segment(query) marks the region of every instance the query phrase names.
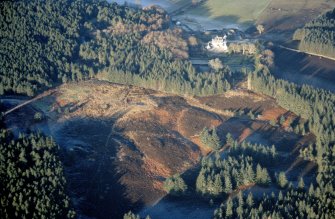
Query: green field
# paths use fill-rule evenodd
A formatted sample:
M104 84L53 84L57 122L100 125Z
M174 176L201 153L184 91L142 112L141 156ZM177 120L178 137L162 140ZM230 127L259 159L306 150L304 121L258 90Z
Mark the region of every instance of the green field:
M238 22L242 22L253 21L257 19L258 17L269 4L271 0L209 0L200 6L191 10L190 13L197 15L207 15L208 17L216 19L225 18L225 19L230 17Z

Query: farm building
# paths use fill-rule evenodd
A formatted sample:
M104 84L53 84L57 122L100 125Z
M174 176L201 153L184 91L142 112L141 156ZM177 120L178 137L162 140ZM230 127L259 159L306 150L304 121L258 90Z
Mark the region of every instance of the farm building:
M209 50L220 52L228 52L227 40L227 36L225 35L222 37L217 36L214 38L207 44L206 49Z

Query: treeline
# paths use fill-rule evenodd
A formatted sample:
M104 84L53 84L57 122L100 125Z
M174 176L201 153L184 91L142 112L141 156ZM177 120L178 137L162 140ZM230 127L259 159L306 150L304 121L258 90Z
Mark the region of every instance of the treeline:
M156 37L150 37L159 33L154 33L145 30L136 32L129 32L123 33L122 37L108 33L103 31L97 32L96 37L84 43L80 46L80 57L84 60L96 64L96 70L92 69L91 72L100 72L96 77L113 82L127 84L131 84L143 87L175 93L182 94L209 95L223 92L228 90L245 76L245 72L233 72L227 67L216 70L213 69L208 72L197 72L190 62L176 57L181 56L185 57L183 46L179 46L180 51L170 45L176 38L167 37L174 32L179 33L177 30L163 29L158 32L165 37L167 41L171 40L171 42L165 42L166 45L162 45L161 39ZM93 30L98 28L97 24L93 23ZM151 43L147 43L149 38ZM114 16L110 13L108 16ZM107 16L106 20L110 20ZM113 26L113 23L109 24Z
M0 131L0 199L1 203L0 208L0 218L75 218L75 213L71 206L70 200L66 193L66 182L64 177L62 164L58 157L58 148L54 141L49 137L45 137L39 134L31 134L28 136L21 136L15 139L9 131L2 129Z
M252 89L258 92L274 97L281 106L291 111L305 119L304 128L307 132L313 132L317 137L317 141L321 144L328 144L335 141L335 116L334 112L335 104L335 95L331 92L321 89L317 89L307 85L300 86L284 80L274 78L272 75L265 70L261 71L255 72L250 77Z
M239 145L237 141L234 141L234 142L229 149L229 154L232 155L237 156L241 154L243 154L246 156L252 156L254 160L264 166L274 166L277 164L278 158L279 157L276 149L274 145L271 146L271 147L259 144L253 144L249 142L244 141L240 144Z
M296 31L293 37L294 40L300 40L299 50L305 51L330 57L335 58L335 9L328 12L308 23L302 28L297 30Z
M201 95L220 93L231 88L244 75L240 72L232 73L228 68L204 73L197 72L189 61L180 59L187 56L187 46L184 41L180 41L180 47L175 42L182 38L178 30L169 29L170 20L167 14L159 8L151 7L141 10L97 0L66 0L54 1L50 0L42 1L34 0L32 1L4 1L0 3L0 20L2 20L0 27L0 95L14 93L23 94L31 96L37 92L59 83L65 83L69 81L78 81L95 77L121 83L130 84L177 93L185 93ZM161 36L171 42L162 43Z
M89 63L79 57L79 50L82 43L88 40L95 38L95 32L106 28L111 25L123 20L128 23L139 23L139 24L155 26L156 29L163 28L164 23L161 17L157 16L160 12L135 10L106 2L97 0L66 0L54 1L50 0L42 1L34 0L32 1L4 1L0 2L0 20L2 21L0 27L0 41L1 45L0 50L0 94L7 93L14 93L25 94L31 96L39 91L52 86L56 83L72 80L80 80L94 75L100 69L94 68L94 63Z
M335 95L328 91L321 89L317 89L307 85L299 86L293 83L288 82L284 80L276 79L266 71L266 68L252 74L250 78L253 90L257 91L276 98L276 101L283 107L302 117L303 120L300 119L298 124L294 127L292 126L293 130L299 129L302 134L312 132L316 137L316 142L313 144L300 150L300 155L304 158L308 160L317 162L320 171L322 171L328 167L324 159L329 158L328 162L333 164L334 160L332 156L334 150L335 134L335 116L334 112L335 106Z
M225 146L229 147L228 150L229 155L234 156L238 156L242 154L246 156L251 156L257 162L263 165L270 166L276 165L279 156L275 146L268 146L260 144L253 144L249 142L243 141L242 143L238 143L238 141L233 139L232 135L229 133L227 133L224 141L221 140L218 135L215 127L211 130L205 127L201 132L199 136L201 141L205 146L209 147L215 151L222 149L224 145Z

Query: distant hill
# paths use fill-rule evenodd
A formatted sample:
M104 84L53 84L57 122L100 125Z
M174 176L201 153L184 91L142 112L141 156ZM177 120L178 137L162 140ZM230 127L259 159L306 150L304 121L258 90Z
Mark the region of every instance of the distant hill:
M294 35L294 40L299 40L300 42L299 48L300 50L325 56L335 58L335 9L328 12L308 23L302 28L297 30Z

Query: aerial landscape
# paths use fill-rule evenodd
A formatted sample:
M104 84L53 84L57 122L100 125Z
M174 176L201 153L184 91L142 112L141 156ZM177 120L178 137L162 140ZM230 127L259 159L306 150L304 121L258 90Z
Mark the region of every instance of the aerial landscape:
M253 218L268 219L295 218L335 219L335 0L56 0L15 0L0 2L0 218L150 219L189 219Z

